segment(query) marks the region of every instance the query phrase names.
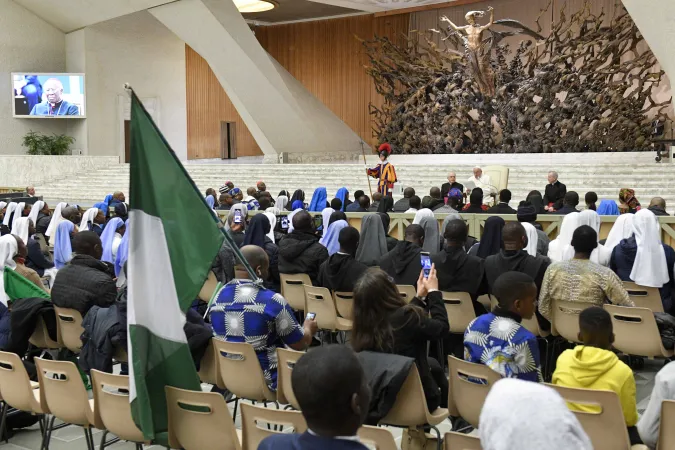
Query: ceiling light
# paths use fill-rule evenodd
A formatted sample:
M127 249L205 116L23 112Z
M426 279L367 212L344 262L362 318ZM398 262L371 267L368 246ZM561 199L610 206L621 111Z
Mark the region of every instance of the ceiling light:
M277 6L273 1L267 0L233 0L235 5L241 13L249 13L262 12L271 10Z

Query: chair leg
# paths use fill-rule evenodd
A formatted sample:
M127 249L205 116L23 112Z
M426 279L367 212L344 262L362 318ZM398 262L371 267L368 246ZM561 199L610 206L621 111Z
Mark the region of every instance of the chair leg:
M237 398L236 397L235 402L233 417L233 421L236 422L237 410L238 405L239 401L239 398Z
M6 402L2 402L2 406L1 411L2 417L0 421L0 436L4 439L7 444L9 439L6 423L6 417L9 406Z
M52 430L54 426L54 424L56 417L52 416L48 419L47 424L43 438L43 444L41 448L48 450L50 442Z
M435 430L437 435L437 450L442 450L442 437L440 432L438 428L434 426L431 426L431 429Z
M83 426L83 429L88 450L95 450L93 443L93 437L90 432L90 428L84 428Z
M136 450L143 450L143 444L139 443L134 444L136 445Z
M105 430L104 431L102 435L101 442L99 448L99 450L104 450L106 446L106 439L108 432L109 431Z

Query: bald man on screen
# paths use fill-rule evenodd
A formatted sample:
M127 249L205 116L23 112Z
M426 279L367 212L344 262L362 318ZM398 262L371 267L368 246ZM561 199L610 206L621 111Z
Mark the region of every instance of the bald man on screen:
M50 78L43 84L43 89L45 101L34 106L29 115L42 116L75 116L79 115L79 107L63 99L63 93L64 87L60 80L54 78Z

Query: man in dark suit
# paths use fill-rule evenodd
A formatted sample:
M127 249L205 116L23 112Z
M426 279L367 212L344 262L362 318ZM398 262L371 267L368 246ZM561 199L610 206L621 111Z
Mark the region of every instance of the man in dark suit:
M415 189L411 187L404 188L403 194L404 198L400 199L395 203L393 208L395 212L406 212L410 207L410 198L416 195Z
M499 203L493 207L489 208L487 212L491 214L516 214L517 211L509 206L509 203L512 197L511 191L507 189L503 189L499 194Z
M558 181L558 173L554 171L548 172L548 180L549 184L546 186L543 201L545 209L550 212L550 208L557 210L563 207L565 195L567 193L565 185Z
M580 212L576 208L579 202L579 196L577 192L571 191L565 194L563 203L563 207L554 211L549 211L549 214L564 215L574 212Z
M451 189L455 188L459 189L460 192L464 193L465 191L464 186L460 183L456 182L456 172L450 172L447 178L449 183L444 183L441 187L441 196L444 200L447 197ZM463 209L464 203L464 199L462 198L459 205L459 210Z

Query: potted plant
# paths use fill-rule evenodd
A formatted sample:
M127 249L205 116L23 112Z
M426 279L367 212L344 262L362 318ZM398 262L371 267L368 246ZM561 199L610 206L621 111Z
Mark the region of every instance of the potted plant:
M23 138L22 145L28 149L27 153L30 155L66 155L71 154L70 146L75 142L75 138L65 135L59 135L55 134L51 135L45 135L30 130Z

